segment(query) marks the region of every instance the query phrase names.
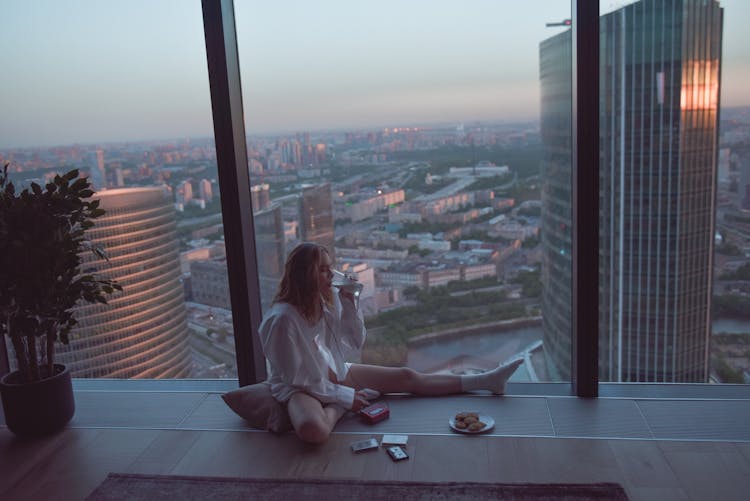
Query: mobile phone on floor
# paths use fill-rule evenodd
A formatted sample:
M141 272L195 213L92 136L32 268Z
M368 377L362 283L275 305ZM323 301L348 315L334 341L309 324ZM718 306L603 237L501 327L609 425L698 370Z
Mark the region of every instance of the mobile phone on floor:
M378 441L374 438L370 438L370 439L358 441L351 444L352 451L357 453L378 448Z
M386 448L387 453L394 462L408 459L409 457L402 447L398 446L391 446Z

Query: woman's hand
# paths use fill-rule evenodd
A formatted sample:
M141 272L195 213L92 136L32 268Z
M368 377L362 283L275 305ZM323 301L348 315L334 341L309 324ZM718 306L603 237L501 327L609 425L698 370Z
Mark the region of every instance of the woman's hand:
M366 397L366 393L361 390L355 393L353 405L351 411L356 412L370 405L369 401Z

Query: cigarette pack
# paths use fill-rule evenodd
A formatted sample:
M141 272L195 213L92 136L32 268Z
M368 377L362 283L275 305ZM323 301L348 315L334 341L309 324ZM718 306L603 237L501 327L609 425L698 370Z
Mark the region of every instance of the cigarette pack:
M407 445L408 439L408 435L384 434L381 440L381 446L391 446L396 445L404 447Z
M388 418L390 413L389 408L386 403L382 402L378 402L360 410L360 415L364 421L370 424L374 424Z

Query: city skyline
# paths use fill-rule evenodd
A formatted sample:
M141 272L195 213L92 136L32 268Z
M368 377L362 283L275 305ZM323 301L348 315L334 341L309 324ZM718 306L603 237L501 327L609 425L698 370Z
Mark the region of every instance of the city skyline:
M544 23L570 17L569 1L537 1L520 4L476 0L469 9L454 2L379 2L377 6L334 2L237 2L236 11L247 130L249 135L312 130L406 126L429 123L539 120L538 43L563 28L545 28ZM200 2L130 2L122 5L81 0L64 2L11 2L2 8L8 26L0 35L3 45L17 48L4 54L6 77L1 85L0 148L212 136L212 127ZM750 105L750 99L742 86L750 76L750 51L741 23L750 17L750 5L737 0L725 0L725 37L722 100L724 106ZM601 13L629 2L602 1Z
M409 312L409 297L399 289L417 285L437 301L447 283L471 289L491 285L497 292L481 292L476 299L485 305L492 304L489 315L533 315L539 306L529 282L539 279L539 189L535 154L525 161L515 153L539 149L539 131L504 126L467 130L463 140L454 129L410 131L402 134L352 132L328 136L337 153L330 168L309 166L305 147L298 154L283 156L290 143L307 144L304 134L285 142L267 138L249 147L254 153L251 169L268 181L251 189L262 305L271 296L278 282L270 275L279 271L284 251L292 247L301 233L298 202L305 185L332 182L337 257L376 293L360 304L367 314L377 316L383 307L398 313L389 322L399 333L408 324L412 330L466 319L464 310L476 306L459 302L438 306L431 300L428 317ZM226 351L233 345L231 318L220 204L206 196L215 192L202 186L208 183L215 187L215 151L209 146L210 138L199 141L128 143L103 147L107 187L110 194L145 185L158 186L175 196L185 293L191 298L189 320L192 324L196 375L231 378L236 364ZM42 181L73 158L87 158L86 149L80 146L18 151L16 179ZM539 364L532 380L561 379L559 374L549 373L542 362L541 325L529 330L522 328L508 341L508 332L491 345L502 352L500 359L514 354L508 350L530 348ZM446 358L481 356L474 345L446 343L442 348L425 352L414 361L418 370L444 370ZM728 162L749 138L748 107L743 114L727 113L723 159ZM458 146L450 149L468 162L473 157L470 144L477 144L496 166L485 159L472 168L444 167L446 176L440 176L431 163L409 159L428 158L442 164L448 143ZM736 198L729 190L740 174L737 158L725 167L726 178L718 201L726 211ZM405 363L399 358L403 344L396 338L394 346L377 344L370 353L389 363ZM729 294L720 278L748 259L723 255L716 271L717 287ZM726 366L712 362L720 381L732 382L733 373L721 372ZM740 249L748 248L744 239L721 230ZM478 347L493 337L496 333L477 334ZM516 272L526 276L523 287L514 280ZM485 315L471 316L470 323L489 320ZM720 318L713 333L725 330ZM507 168L504 152L513 152ZM740 223L731 223L732 229L742 231ZM368 148L388 153L372 155ZM480 183L469 190L466 181ZM514 302L527 304L520 310ZM488 273L490 282L480 282ZM479 279L480 284L463 283ZM412 193L406 201L405 189Z

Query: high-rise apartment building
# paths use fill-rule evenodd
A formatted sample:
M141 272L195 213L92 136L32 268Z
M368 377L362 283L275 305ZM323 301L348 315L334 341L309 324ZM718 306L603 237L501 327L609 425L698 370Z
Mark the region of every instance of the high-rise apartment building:
M750 210L750 148L742 148L737 153L737 163L739 172L738 181L738 191L737 205L740 210Z
M270 187L267 183L260 184L251 186L251 197L252 209L254 213L258 211L265 210L270 204Z
M272 203L268 208L254 213L254 219L256 250L258 264L259 282L261 294L261 304L264 310L271 305L283 273L286 256L285 247L284 222L282 216L281 204Z
M335 262L334 235L334 215L331 186L330 182L317 185L304 187L299 197L299 224L300 236L303 241L315 242L326 247L330 254L332 261Z
M95 304L80 307L77 314L78 324L70 334L70 346L60 346L60 361L69 367L74 377L125 378L170 378L189 377L192 360L188 339L185 302L181 278L175 211L170 199L160 187L105 190L95 195L106 212L88 232L90 239L106 251L109 261L103 261L88 253L83 258L83 270L92 268L103 275L115 279L123 288L123 292L112 295L107 305Z
M201 179L198 184L199 188L199 194L200 198L204 200L206 203L211 202L213 198L213 194L211 181L207 179Z
M188 204L193 198L193 191L192 184L190 180L185 180L177 185L176 192L176 202L184 205Z
M87 162L89 170L89 180L94 190L103 190L107 188L106 174L104 160L104 151L100 149L96 149L87 153Z
M722 10L716 0L643 0L602 16L600 23L600 127L599 364L602 381L706 382L708 378L712 265L715 219L716 172L718 152L718 101L722 31ZM571 36L568 30L542 42L540 48L541 112L544 153L542 234L543 248L543 324L545 352L563 379L570 376L571 299L570 284L571 218L571 151L570 122Z

